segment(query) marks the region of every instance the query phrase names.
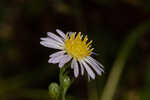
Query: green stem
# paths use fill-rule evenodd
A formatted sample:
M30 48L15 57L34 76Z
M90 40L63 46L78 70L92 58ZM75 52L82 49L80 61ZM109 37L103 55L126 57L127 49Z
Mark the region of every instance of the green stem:
M116 89L120 78L122 72L125 64L129 55L131 51L135 45L138 39L149 29L150 23L149 21L145 23L140 25L141 26L137 27L137 29L132 32L131 33L125 42L122 49L121 49L115 62L110 73L107 83L104 89L104 91L102 95L101 100L112 100Z
M62 94L62 100L65 100L66 92L68 90L64 90Z
M60 69L59 79L60 83L61 95L61 99L63 100L67 100L65 99L66 97L66 93L68 89L73 81L71 82L70 82L70 78L66 75L67 73L67 71L66 71L69 66L69 64L67 64ZM68 78L69 80L67 80ZM65 81L66 80L68 81ZM66 82L68 83L65 83Z
M62 82L63 84L63 75L65 71L65 66L60 69L59 79L60 83L60 87L61 91L60 89L61 93L61 96L62 100L65 100L65 95L63 86Z

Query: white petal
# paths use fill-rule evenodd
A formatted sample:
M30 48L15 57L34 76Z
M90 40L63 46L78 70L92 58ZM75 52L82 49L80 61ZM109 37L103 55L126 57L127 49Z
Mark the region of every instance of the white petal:
M84 75L84 68L81 62L79 60L79 62L81 69L81 75Z
M71 65L74 69L74 74L76 78L77 78L79 74L79 70L77 61L74 59L73 58Z
M62 38L58 36L51 32L47 32L47 35L51 38L62 43L63 43L63 42Z
M74 67L74 64L72 63L74 63L72 59L71 65L71 69L75 68Z
M62 47L61 47L55 44L44 42L46 41L41 41L40 44L46 47L53 48L54 49L58 49L62 50L64 48Z
M97 61L91 57L90 56L86 58L93 64L102 72L104 72L104 68L103 70L104 67L101 65L103 64L101 64Z
M39 38L42 40L46 42L58 45L62 45L61 46L65 44L63 43L61 43L48 37L46 38Z
M71 68L72 69L74 69L74 66L73 61L72 59Z
M100 67L104 68L104 66L96 60L89 56L87 57L92 61L97 63Z
M61 37L65 39L65 35L64 32L60 31L62 30L56 29L56 31Z
M63 55L65 52L66 51L59 51L57 52L52 54L48 57L55 57Z
M99 65L98 65L94 62L88 59L88 58L84 60L96 71L98 75L101 75L102 74L102 70Z
M49 63L55 63L53 64L58 63L60 62L60 61L64 56L65 55L60 55L62 56L53 57L48 60Z
M70 61L72 57L68 55L64 55L64 57L60 60L59 65L60 68L62 68L66 63Z
M88 81L90 81L90 76L88 74Z
M85 68L88 73L89 76L93 79L95 79L95 75L91 68L87 65L89 64L86 64L83 60L81 61Z

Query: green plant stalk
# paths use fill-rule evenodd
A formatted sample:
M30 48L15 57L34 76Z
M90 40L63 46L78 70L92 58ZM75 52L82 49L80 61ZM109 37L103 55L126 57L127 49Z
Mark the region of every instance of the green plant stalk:
M67 73L66 70L69 66L69 64L67 64L61 68L60 71L59 78L60 84L61 98L63 100L67 100L65 99L66 97L66 93L68 89L73 81L66 87L65 85L64 87L63 80L64 82L64 77L65 77Z
M145 34L143 33L147 33L146 32L150 27L149 28L150 24L150 21L147 22L143 24L142 24L134 30L131 33L127 38L125 41L123 46L119 53L117 58L112 67L112 69L109 76L105 87L100 100L112 100L116 89L120 78L122 72L127 59L132 49L133 48L134 48L138 39L143 35Z
M65 96L66 96L67 89L64 89L63 92L62 96L62 100L65 100Z
M60 71L59 77L60 85L61 96L62 100L65 100L65 97L66 93L64 91L62 82L63 80L63 75L65 71L66 67L65 69L66 66L65 66L61 68Z

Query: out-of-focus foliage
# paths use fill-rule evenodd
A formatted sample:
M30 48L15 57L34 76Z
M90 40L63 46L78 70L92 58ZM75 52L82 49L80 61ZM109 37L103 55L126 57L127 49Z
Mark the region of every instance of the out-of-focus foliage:
M150 20L150 0L1 0L0 3L0 100L50 100L48 92L48 87L51 82L59 82L59 69L56 65L48 64L48 60L50 53L54 52L53 50L45 48L39 44L40 40L38 39L41 37L46 36L46 32L54 32L57 27L65 32L70 31L84 32L82 34L88 34L88 38L94 40L93 45L97 54L97 58L105 67L105 73L101 77L97 77L96 80L89 81L88 83L86 75L83 78L81 75L69 89L68 93L68 100L101 100L101 96L105 88L104 88L113 65L114 61L116 61L117 56L121 51L124 46L126 37L130 36L132 32L145 22ZM149 100L150 84L149 64L150 52L150 27L144 34L140 36L130 54L127 58L118 83L117 87L114 92L113 100Z

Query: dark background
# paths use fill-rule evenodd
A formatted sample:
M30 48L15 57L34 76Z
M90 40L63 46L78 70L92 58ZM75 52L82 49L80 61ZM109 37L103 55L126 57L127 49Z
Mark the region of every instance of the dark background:
M88 81L86 76L78 78L68 91L68 95L70 96L71 100L100 100L103 91L109 77L109 73L111 72L112 66L122 48L126 42L126 38L131 35L134 30L144 23L150 20L150 0L1 0L0 3L0 100L50 100L48 94L48 85L52 82L58 82L59 69L56 65L50 64L47 62L50 54L56 51L51 49L44 47L40 45L40 37L46 36L46 32L55 32L57 28L62 30L65 32L71 31L82 32L83 34L87 34L89 39L93 41L93 46L97 54L99 55L93 56L104 65L105 69L105 73L101 76L97 76L96 79L89 82ZM150 100L150 72L150 27L137 41L128 57L120 77L119 83L115 92L114 100Z

